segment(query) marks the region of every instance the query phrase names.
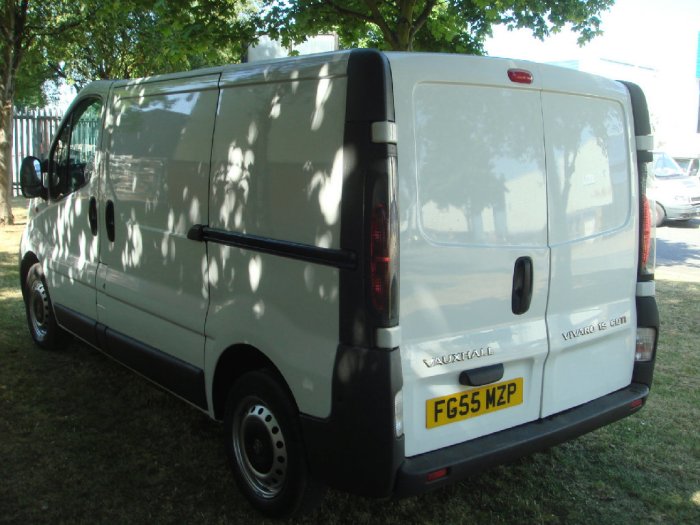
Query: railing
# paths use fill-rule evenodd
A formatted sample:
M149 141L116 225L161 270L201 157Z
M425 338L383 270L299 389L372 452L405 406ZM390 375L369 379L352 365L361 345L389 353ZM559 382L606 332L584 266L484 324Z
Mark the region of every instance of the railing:
M45 110L25 112L15 112L13 120L13 143L12 156L13 176L12 189L13 195L18 195L20 191L19 186L19 172L22 159L30 154L43 159L48 158L51 142L61 120L61 116Z

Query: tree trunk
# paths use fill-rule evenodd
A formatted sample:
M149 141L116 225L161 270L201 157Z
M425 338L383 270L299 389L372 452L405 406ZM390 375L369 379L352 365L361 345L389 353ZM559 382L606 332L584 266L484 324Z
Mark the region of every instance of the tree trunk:
M12 100L4 101L0 107L0 227L14 224L14 218L12 214L11 204L13 172L12 159L12 118L13 114L12 107Z

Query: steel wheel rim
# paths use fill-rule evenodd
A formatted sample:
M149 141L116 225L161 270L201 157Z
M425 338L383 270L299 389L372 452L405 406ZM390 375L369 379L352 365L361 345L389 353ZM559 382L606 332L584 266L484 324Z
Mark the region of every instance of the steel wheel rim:
M48 332L49 307L49 299L45 287L41 281L37 281L33 283L29 299L29 314L32 330L37 340L44 340Z
M248 398L240 403L233 424L233 447L236 459L245 482L254 492L258 496L264 499L272 499L280 494L286 482L288 465L286 440L275 416L266 405L258 399Z

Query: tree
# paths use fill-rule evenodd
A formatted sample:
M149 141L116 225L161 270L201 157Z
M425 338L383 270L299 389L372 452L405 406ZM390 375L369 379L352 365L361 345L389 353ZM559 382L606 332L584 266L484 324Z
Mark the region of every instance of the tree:
M60 77L79 87L94 79L117 78L130 78L193 68L239 59L256 34L251 0L121 0L117 3L98 0L5 0L0 16L0 226L13 223L10 203L12 176L12 110L18 94L23 102L35 104L43 100L41 86L48 80Z
M0 226L12 224L14 220L11 211L10 203L12 174L12 127L13 105L19 80L35 77L44 66L40 50L42 39L47 37L58 38L77 26L85 14L79 2L65 2L61 0L44 0L37 2L26 0L5 0L0 16ZM31 66L22 74L22 67L26 62Z
M292 0L288 1L266 0L262 29L272 36L281 38L285 44L302 41L308 36L332 31L337 32L343 45L347 47L366 46L389 50L409 51L414 50L471 53L483 54L483 41L490 34L492 25L504 24L511 28L530 28L535 36L541 39L569 24L580 35L579 43L584 43L600 33L599 13L612 5L614 0L352 0Z
M63 44L59 62L51 64L59 75L80 87L89 81L97 79L125 79L191 69L233 60L238 61L245 51L245 45L254 38L255 26L244 14L248 3L238 0L169 0L124 0L112 3L101 0L82 0L92 15L82 34Z

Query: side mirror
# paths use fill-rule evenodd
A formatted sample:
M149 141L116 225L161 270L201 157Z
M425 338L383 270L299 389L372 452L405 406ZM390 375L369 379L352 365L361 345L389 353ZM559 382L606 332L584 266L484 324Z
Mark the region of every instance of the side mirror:
M20 183L22 194L25 198L33 198L40 197L46 199L47 193L42 182L42 167L39 159L32 156L28 156L23 159L20 168Z

